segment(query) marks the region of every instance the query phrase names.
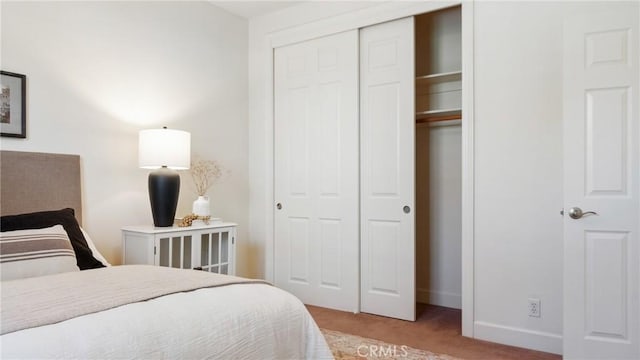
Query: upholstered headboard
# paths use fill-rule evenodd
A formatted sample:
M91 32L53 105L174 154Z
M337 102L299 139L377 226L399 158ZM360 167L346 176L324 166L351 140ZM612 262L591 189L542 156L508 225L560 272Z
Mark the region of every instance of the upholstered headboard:
M78 222L82 225L82 208L80 159L79 155L71 155L40 153L8 151L0 151L0 215L8 215L47 210L56 210L69 207L74 209Z

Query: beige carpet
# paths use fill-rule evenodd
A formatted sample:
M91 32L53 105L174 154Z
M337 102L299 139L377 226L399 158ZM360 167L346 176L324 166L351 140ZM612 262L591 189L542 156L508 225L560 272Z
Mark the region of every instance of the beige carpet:
M387 343L373 339L365 338L336 331L321 329L322 332L336 360L367 359L378 360L389 359L428 360L461 360L461 359L447 355L433 353L428 351L412 348L404 345L392 344Z

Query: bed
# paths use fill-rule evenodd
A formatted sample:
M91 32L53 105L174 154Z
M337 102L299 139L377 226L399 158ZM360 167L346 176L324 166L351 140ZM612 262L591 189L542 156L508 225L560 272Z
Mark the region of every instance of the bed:
M264 282L197 271L145 266L109 266L80 224L82 212L80 160L79 156L2 151L0 157L2 235L0 261L2 273L0 313L0 354L2 358L167 358L272 359L332 358L331 352L317 326L302 303L292 295ZM69 213L76 220L77 228L69 224ZM76 244L79 232L85 240L85 244Z

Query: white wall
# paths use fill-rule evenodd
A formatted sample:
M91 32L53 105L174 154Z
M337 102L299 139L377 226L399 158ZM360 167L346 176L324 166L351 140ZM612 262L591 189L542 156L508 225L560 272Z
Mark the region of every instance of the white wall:
M238 272L249 276L255 272L247 260L248 198L247 21L205 2L1 2L1 69L27 75L27 139L1 138L1 148L9 150L80 154L82 160L84 207L84 226L110 262L120 263L121 251L120 228L125 225L152 223L146 185L148 171L137 168L137 134L140 129L167 127L190 131L192 135L192 154L222 162L232 172L229 177L210 192L213 215L239 223ZM195 195L189 174L184 172L177 217L190 212Z
M562 207L562 25L565 17L595 4L571 2L476 2L474 15L475 71L475 172L474 281L474 336L488 340L558 353L562 351L562 219L558 213ZM267 243L272 230L269 210L272 204L269 152L271 148L270 105L268 98L270 77L269 45L282 29L293 29L303 24L295 34L320 34L323 28L341 28L336 23L350 14L354 26L359 26L365 17L372 17L365 8L353 4L335 5L322 9L312 3L291 8L250 21L249 42L250 119L251 235L261 267L270 255ZM530 318L527 313L527 300L530 296L541 299L542 318ZM391 7L377 12L390 18L396 9ZM271 270L266 265L262 273L269 276ZM382 4L367 4L372 9ZM398 9L405 4L395 3Z
M482 2L475 6L475 190L475 335L480 338L561 353L562 313L562 275L563 235L562 218L559 213L563 205L562 176L562 24L565 8L561 3L530 3ZM531 297L541 299L542 318L528 317L527 299Z

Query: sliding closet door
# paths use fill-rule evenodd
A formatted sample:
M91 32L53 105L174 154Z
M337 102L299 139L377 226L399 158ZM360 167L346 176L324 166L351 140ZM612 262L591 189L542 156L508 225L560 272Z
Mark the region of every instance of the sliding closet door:
M358 135L358 32L355 30L280 48L275 50L275 215L275 284L299 297L304 303L353 312L358 311L358 257L359 216L358 209Z
M360 33L361 149L361 311L413 321L415 317L415 222L414 211L415 173L414 38L413 17L364 28Z

